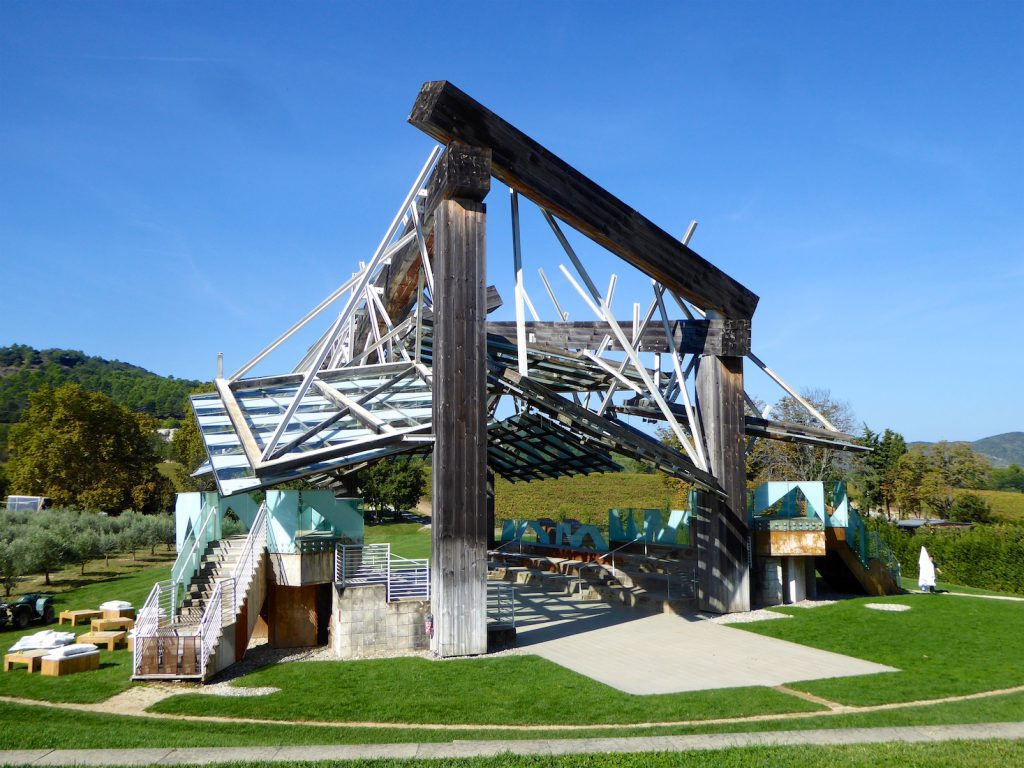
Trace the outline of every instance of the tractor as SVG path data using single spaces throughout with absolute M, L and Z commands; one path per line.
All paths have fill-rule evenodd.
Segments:
M 36 593 L 25 594 L 11 603 L 0 603 L 0 628 L 4 628 L 9 623 L 16 629 L 24 629 L 31 622 L 39 621 L 43 624 L 50 624 L 54 619 L 55 614 L 52 596 Z

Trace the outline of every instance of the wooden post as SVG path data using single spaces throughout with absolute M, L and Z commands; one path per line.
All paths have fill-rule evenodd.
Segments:
M 486 270 L 485 237 L 486 208 L 482 201 L 489 189 L 490 152 L 452 143 L 439 163 L 432 189 L 441 191 L 435 207 L 434 274 L 433 418 L 434 431 L 432 540 L 433 544 L 432 608 L 435 626 L 430 648 L 441 657 L 482 654 L 487 650 L 486 609 L 487 545 L 490 536 L 487 529 L 486 424 Z
M 707 443 L 709 468 L 729 498 L 725 502 L 707 493 L 699 494 L 700 506 L 694 525 L 697 540 L 701 609 L 720 613 L 747 611 L 750 606 L 746 489 L 743 381 L 743 355 L 749 347 L 749 322 L 745 333 L 724 343 L 720 341 L 709 342 L 699 363 L 696 379 L 696 395 L 699 420 Z

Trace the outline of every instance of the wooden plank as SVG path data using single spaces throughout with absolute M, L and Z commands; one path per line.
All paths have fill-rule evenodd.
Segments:
M 694 530 L 698 549 L 698 576 L 700 584 L 700 604 L 702 609 L 722 613 L 745 611 L 750 609 L 749 566 L 747 552 L 747 531 L 743 383 L 743 361 L 741 357 L 706 356 L 700 359 L 696 379 L 697 413 L 707 445 L 709 466 L 726 494 L 726 498 L 704 498 L 701 503 L 701 514 L 695 516 Z
M 610 351 L 621 351 L 608 324 L 601 321 L 567 321 L 563 322 L 525 321 L 528 344 L 555 347 L 563 349 L 596 349 L 606 336 L 612 338 L 606 349 Z M 670 348 L 667 342 L 663 326 L 650 323 L 641 336 L 640 347 L 646 352 L 667 352 Z M 516 331 L 515 321 L 489 321 L 486 326 L 489 333 L 513 339 Z M 683 320 L 671 324 L 673 348 L 678 348 L 684 340 Z M 620 325 L 628 327 L 631 321 L 621 321 Z
M 485 241 L 486 207 L 479 201 L 459 199 L 440 201 L 436 210 L 434 267 L 435 283 L 432 362 L 433 392 L 432 406 L 434 435 L 432 542 L 433 546 L 432 605 L 435 626 L 430 648 L 441 657 L 483 654 L 487 651 L 486 596 L 488 521 L 487 487 L 485 282 L 486 278 Z
M 758 297 L 742 285 L 525 134 L 445 80 L 423 84 L 408 121 L 429 135 L 446 144 L 456 141 L 490 149 L 494 176 L 664 285 L 700 307 L 719 310 L 729 317 L 750 318 L 756 308 Z

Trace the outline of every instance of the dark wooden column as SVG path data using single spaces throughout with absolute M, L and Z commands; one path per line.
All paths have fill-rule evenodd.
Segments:
M 487 647 L 486 608 L 487 547 L 486 420 L 486 265 L 485 242 L 486 208 L 482 201 L 490 187 L 490 152 L 452 143 L 439 163 L 431 188 L 435 220 L 434 258 L 433 425 L 434 432 L 432 540 L 433 544 L 432 611 L 434 619 L 433 652 L 444 657 L 486 653 Z
M 711 324 L 722 324 L 727 332 L 710 338 L 699 363 L 696 380 L 697 414 L 707 443 L 709 468 L 727 495 L 727 502 L 705 493 L 699 495 L 700 507 L 694 523 L 698 552 L 701 609 L 722 613 L 746 611 L 750 606 L 746 497 L 744 400 L 743 395 L 743 356 L 749 349 L 750 321 L 718 320 L 710 312 Z

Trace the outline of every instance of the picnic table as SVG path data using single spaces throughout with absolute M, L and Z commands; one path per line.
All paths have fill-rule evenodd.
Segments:
M 4 656 L 3 665 L 4 672 L 9 671 L 14 664 L 27 664 L 29 674 L 40 668 L 40 658 L 45 655 L 51 652 L 52 649 L 32 649 L 9 653 Z
M 76 626 L 79 622 L 86 623 L 94 619 L 103 617 L 103 611 L 97 610 L 66 610 L 59 613 L 58 625 L 62 624 L 67 620 L 72 626 Z
M 84 633 L 76 638 L 76 643 L 82 644 L 87 643 L 99 646 L 106 646 L 107 651 L 114 651 L 118 645 L 125 644 L 127 632 L 122 630 L 112 630 L 110 631 L 92 631 Z

